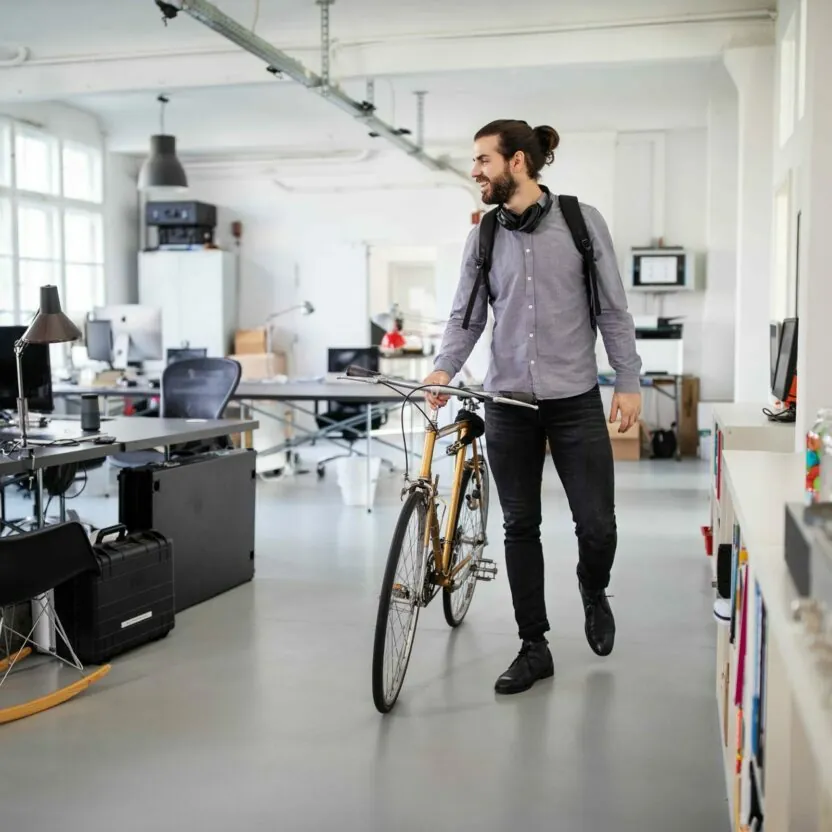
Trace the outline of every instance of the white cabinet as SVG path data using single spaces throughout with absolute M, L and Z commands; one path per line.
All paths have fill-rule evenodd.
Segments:
M 231 352 L 234 332 L 237 322 L 237 296 L 235 258 L 234 253 L 218 250 L 200 250 L 196 251 L 152 251 L 139 253 L 139 303 L 162 308 L 163 345 L 166 349 L 182 346 L 186 343 L 193 348 L 206 347 L 209 356 L 226 356 Z

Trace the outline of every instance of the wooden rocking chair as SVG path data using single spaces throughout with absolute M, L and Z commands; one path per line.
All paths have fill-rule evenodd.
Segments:
M 0 659 L 0 725 L 41 712 L 69 700 L 106 675 L 112 666 L 104 665 L 87 674 L 69 642 L 51 599 L 50 590 L 84 572 L 100 570 L 89 540 L 80 523 L 71 522 L 51 526 L 36 531 L 0 537 L 0 646 L 5 645 L 6 658 Z M 3 707 L 3 686 L 15 666 L 30 655 L 35 644 L 32 638 L 38 623 L 45 616 L 55 629 L 57 638 L 65 644 L 71 660 L 64 659 L 53 649 L 47 654 L 78 671 L 80 678 L 56 691 L 24 703 Z M 5 610 L 30 599 L 37 599 L 33 606 L 33 625 L 28 634 L 19 633 L 6 621 Z M 10 652 L 11 637 L 22 640 L 22 645 L 15 653 Z

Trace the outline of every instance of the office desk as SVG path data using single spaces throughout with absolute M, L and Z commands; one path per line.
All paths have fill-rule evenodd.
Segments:
M 42 527 L 45 521 L 43 509 L 43 473 L 45 469 L 59 465 L 100 459 L 121 452 L 135 451 L 227 435 L 257 429 L 258 421 L 246 419 L 191 420 L 187 419 L 149 419 L 138 417 L 119 417 L 104 423 L 102 431 L 116 438 L 116 442 L 98 445 L 82 439 L 75 445 L 34 446 L 30 456 L 8 462 L 8 468 L 0 465 L 0 473 L 15 473 L 11 468 L 18 463 L 23 463 L 18 471 L 34 470 L 36 477 L 36 500 L 38 525 Z M 42 646 L 54 646 L 55 634 L 42 617 L 33 636 L 36 644 Z M 40 608 L 39 602 L 35 598 L 33 615 L 38 616 Z
M 15 475 L 21 473 L 29 469 L 29 460 L 21 457 L 14 453 L 10 456 L 0 456 L 0 478 Z

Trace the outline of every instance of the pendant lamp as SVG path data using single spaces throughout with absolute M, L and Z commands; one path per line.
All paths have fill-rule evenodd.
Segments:
M 164 123 L 164 109 L 169 100 L 166 95 L 159 95 L 157 99 L 161 106 L 161 129 L 160 134 L 151 136 L 150 142 L 151 146 L 150 155 L 143 164 L 139 175 L 138 186 L 140 190 L 146 190 L 152 188 L 176 188 L 182 190 L 187 189 L 188 185 L 184 169 L 176 155 L 176 140 L 174 136 L 165 134 Z

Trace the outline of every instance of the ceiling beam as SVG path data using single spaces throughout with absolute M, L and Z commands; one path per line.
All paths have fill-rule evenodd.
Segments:
M 390 77 L 448 72 L 573 65 L 640 63 L 716 59 L 729 47 L 772 44 L 774 25 L 764 20 L 735 21 L 731 20 L 564 32 L 560 31 L 520 32 L 502 36 L 499 50 L 489 49 L 488 38 L 484 34 L 449 36 L 414 36 L 358 44 L 336 43 L 332 55 L 332 75 L 340 82 L 377 77 Z M 157 53 L 102 54 L 78 57 L 31 60 L 17 66 L 0 68 L 0 101 L 56 100 L 90 94 L 166 90 L 274 82 L 261 60 L 238 49 L 219 47 L 215 49 Z M 320 49 L 306 44 L 281 50 L 294 61 L 307 64 L 319 59 Z

